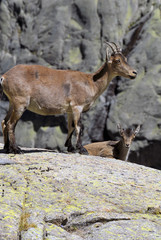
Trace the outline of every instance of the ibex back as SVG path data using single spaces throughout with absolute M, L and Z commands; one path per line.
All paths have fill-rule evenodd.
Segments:
M 20 153 L 21 149 L 16 144 L 14 131 L 17 123 L 25 110 L 27 109 L 33 112 L 43 115 L 54 115 L 67 113 L 68 119 L 68 134 L 65 146 L 68 147 L 68 151 L 74 151 L 71 140 L 74 130 L 76 130 L 77 143 L 76 146 L 80 153 L 86 153 L 86 150 L 82 147 L 80 129 L 81 131 L 80 122 L 81 113 L 87 111 L 95 101 L 107 87 L 112 79 L 116 76 L 121 76 L 133 79 L 136 77 L 136 70 L 129 66 L 126 59 L 115 43 L 107 43 L 108 46 L 106 52 L 106 60 L 102 67 L 98 71 L 93 74 L 89 74 L 77 71 L 67 70 L 57 70 L 37 65 L 17 65 L 4 74 L 1 78 L 1 84 L 4 92 L 7 96 L 10 104 L 8 113 L 2 122 L 2 126 L 4 138 L 4 148 L 6 153 Z M 112 54 L 109 54 L 109 46 L 112 50 Z

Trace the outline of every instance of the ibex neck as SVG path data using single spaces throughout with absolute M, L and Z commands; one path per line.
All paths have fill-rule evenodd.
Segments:
M 130 151 L 130 148 L 125 147 L 123 140 L 122 139 L 115 145 L 114 152 L 114 158 L 126 161 L 128 160 L 128 156 Z
M 98 91 L 98 95 L 101 95 L 105 90 L 109 84 L 113 77 L 111 76 L 109 68 L 107 62 L 105 62 L 93 75 L 93 80 Z

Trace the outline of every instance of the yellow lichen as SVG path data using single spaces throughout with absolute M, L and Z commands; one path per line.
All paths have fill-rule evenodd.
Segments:
M 82 58 L 82 56 L 79 48 L 77 47 L 72 48 L 69 52 L 69 60 L 71 64 L 79 64 L 81 62 Z
M 74 27 L 79 30 L 83 29 L 82 28 L 80 24 L 78 22 L 73 19 L 70 20 L 70 25 Z

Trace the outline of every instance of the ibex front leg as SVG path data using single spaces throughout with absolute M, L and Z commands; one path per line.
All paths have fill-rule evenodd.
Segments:
M 73 133 L 75 129 L 74 121 L 73 119 L 73 115 L 72 113 L 68 113 L 67 118 L 68 116 L 68 134 L 67 139 L 65 143 L 65 147 L 67 147 L 68 152 L 74 152 L 75 150 L 75 149 L 72 144 L 72 139 L 71 141 Z
M 76 132 L 76 138 L 77 140 L 76 147 L 79 151 L 80 154 L 87 154 L 88 156 L 88 153 L 86 149 L 82 146 L 82 142 L 81 138 L 82 132 L 81 119 L 81 115 L 83 108 L 78 106 L 76 107 L 74 107 L 73 110 L 74 123 Z

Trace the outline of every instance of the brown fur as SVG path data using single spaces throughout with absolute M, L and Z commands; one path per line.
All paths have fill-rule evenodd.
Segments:
M 139 132 L 140 126 L 138 126 L 135 130 L 129 129 L 129 128 L 125 130 L 124 129 L 120 129 L 120 133 L 121 137 L 120 141 L 108 141 L 92 143 L 84 146 L 84 148 L 88 151 L 89 155 L 99 156 L 103 157 L 114 158 L 126 161 L 128 160 L 128 157 L 131 145 L 133 140 L 138 132 Z
M 65 146 L 68 146 L 68 151 L 72 151 L 73 147 L 71 141 L 72 134 L 76 129 L 77 143 L 77 148 L 82 151 L 84 150 L 81 144 L 80 133 L 81 128 L 78 123 L 82 112 L 88 111 L 97 98 L 98 98 L 107 87 L 112 79 L 116 76 L 123 76 L 127 78 L 136 78 L 136 71 L 127 64 L 126 60 L 122 54 L 117 53 L 109 58 L 95 74 L 89 74 L 77 71 L 67 70 L 57 70 L 42 66 L 36 65 L 17 65 L 3 75 L 2 87 L 10 102 L 10 106 L 8 114 L 2 122 L 2 126 L 4 138 L 4 147 L 7 152 L 12 152 L 17 153 L 21 150 L 16 146 L 14 133 L 15 127 L 23 112 L 27 109 L 33 112 L 43 115 L 54 115 L 67 113 L 68 119 L 68 134 Z

